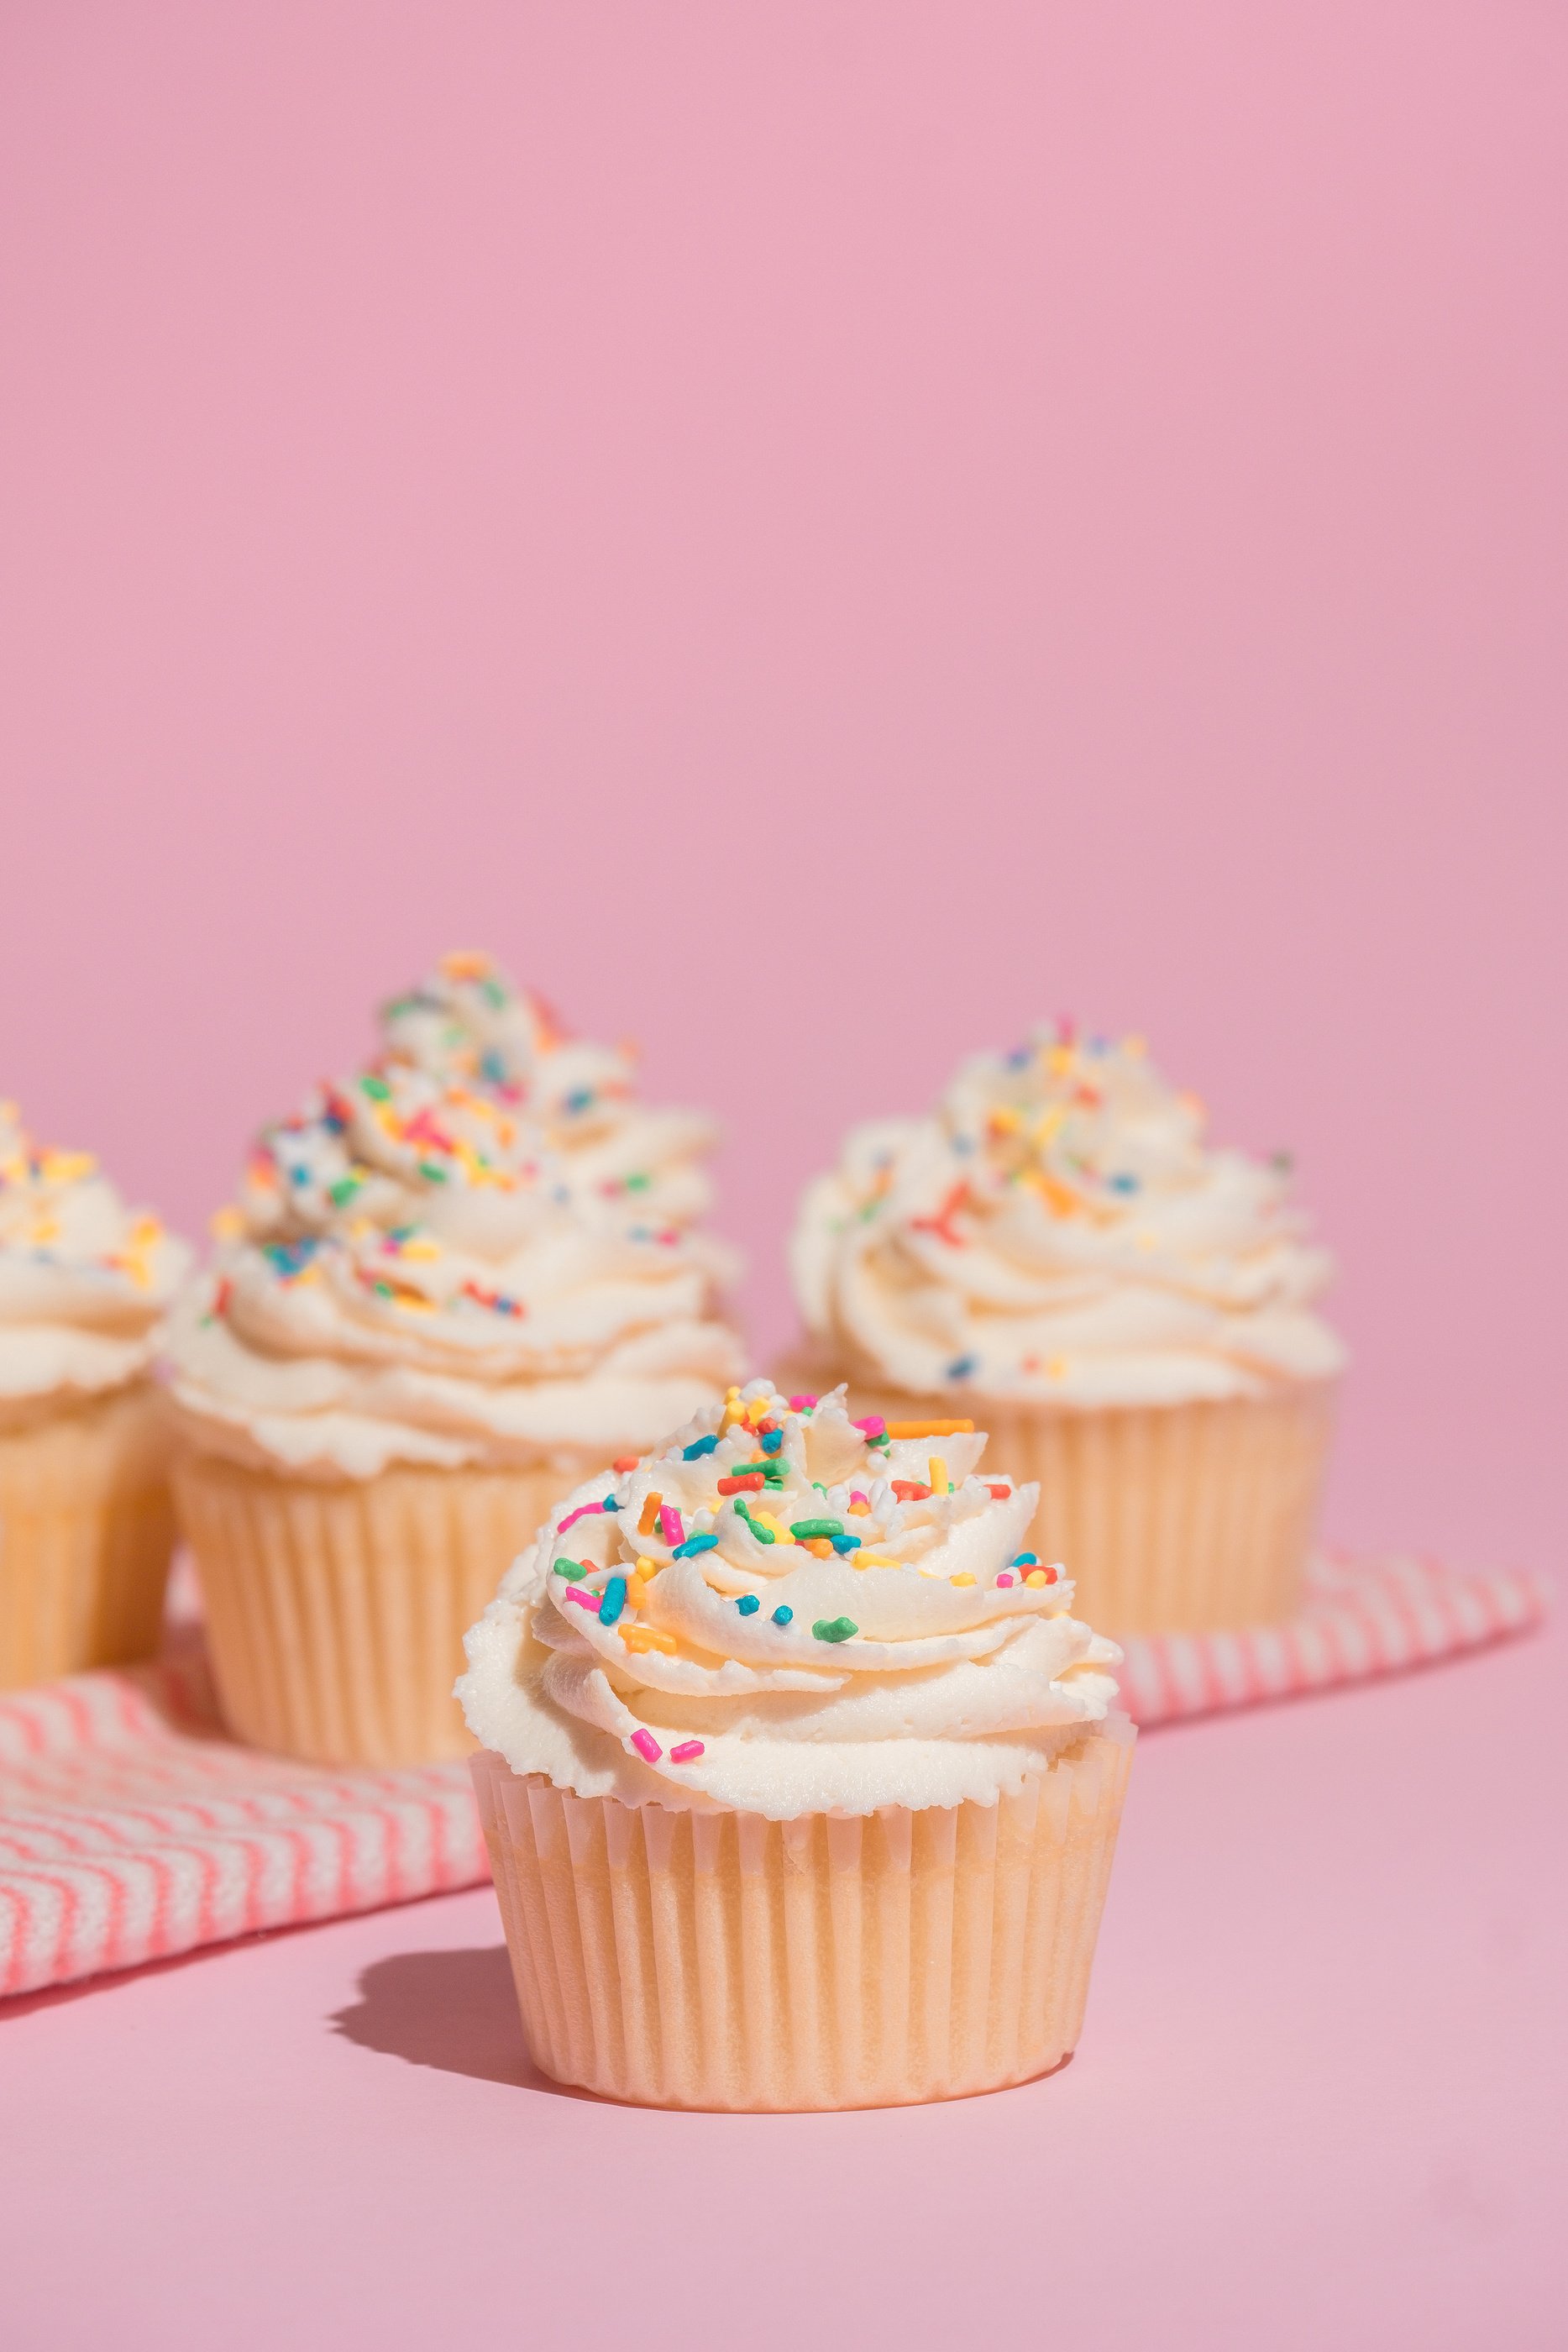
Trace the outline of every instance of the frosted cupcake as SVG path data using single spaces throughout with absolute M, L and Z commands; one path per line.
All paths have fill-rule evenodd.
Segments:
M 856 1426 L 838 1393 L 796 1413 L 761 1381 L 695 1417 L 654 1455 L 576 1489 L 511 1570 L 467 1644 L 470 1665 L 457 1690 L 481 1752 L 473 1766 L 527 2036 L 538 2064 L 556 2078 L 639 2103 L 707 2108 L 831 2108 L 939 2099 L 1019 2083 L 1058 2065 L 1075 2046 L 1128 1768 L 1133 1731 L 1113 1709 L 1116 1650 L 1071 1616 L 1072 1586 L 1029 1549 L 1034 1490 L 978 1474 L 983 1435 L 890 1440 L 874 1420 Z
M 0 1104 L 0 1687 L 149 1655 L 157 1646 L 173 1534 L 165 1408 L 150 1375 L 161 1316 L 188 1262 L 188 1252 L 147 1213 L 127 1210 L 89 1154 L 37 1149 L 20 1127 L 14 1104 Z
M 1011 1055 L 972 1061 L 930 1118 L 863 1127 L 848 1139 L 840 1168 L 808 1189 L 793 1240 L 793 1273 L 810 1350 L 780 1375 L 802 1389 L 847 1378 L 857 1410 L 983 1419 L 998 1459 L 1040 1487 L 1031 1539 L 1044 1558 L 1069 1559 L 1089 1615 L 1120 1633 L 1280 1620 L 1295 1608 L 1312 1529 L 1343 1348 L 1313 1306 L 1332 1270 L 1290 1200 L 1287 1168 L 1207 1144 L 1201 1104 L 1165 1085 L 1137 1039 L 1080 1042 L 1058 1027 Z
M 716 1312 L 711 1268 L 677 1228 L 638 1223 L 585 1197 L 538 1127 L 495 1094 L 391 1057 L 347 1085 L 322 1088 L 295 1118 L 265 1130 L 211 1276 L 181 1304 L 170 1349 L 181 1447 L 177 1491 L 201 1576 L 218 1681 L 228 1718 L 253 1743 L 321 1760 L 397 1763 L 465 1752 L 467 1743 L 450 1692 L 464 1631 L 563 1486 L 644 1448 L 734 1377 L 738 1346 Z

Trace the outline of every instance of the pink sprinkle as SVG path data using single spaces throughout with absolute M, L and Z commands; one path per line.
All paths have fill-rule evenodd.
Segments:
M 573 1509 L 559 1525 L 557 1534 L 563 1534 L 583 1516 L 603 1512 L 603 1502 L 591 1502 Z
M 600 1612 L 601 1596 L 597 1592 L 588 1591 L 577 1584 L 569 1585 L 565 1597 L 597 1615 Z
M 673 1548 L 685 1540 L 684 1528 L 680 1513 L 674 1506 L 663 1505 L 658 1512 L 661 1533 L 664 1541 Z
M 789 1400 L 790 1411 L 799 1412 L 809 1407 L 814 1407 L 818 1400 L 815 1396 L 804 1394 L 791 1396 Z
M 1010 1573 L 1003 1572 L 998 1574 L 995 1580 L 996 1587 L 1000 1588 L 1009 1588 L 1014 1584 L 1015 1579 Z
M 852 1425 L 861 1431 L 869 1441 L 885 1433 L 886 1423 L 883 1417 L 873 1415 L 853 1422 Z
M 867 1504 L 869 1499 L 862 1490 L 852 1490 L 850 1499 L 852 1504 L 855 1503 Z
M 682 1743 L 670 1750 L 670 1760 L 678 1763 L 693 1761 L 705 1753 L 705 1744 L 699 1740 L 693 1739 Z
M 663 1750 L 652 1733 L 644 1727 L 641 1727 L 631 1736 L 631 1745 L 648 1763 L 654 1763 L 662 1758 Z

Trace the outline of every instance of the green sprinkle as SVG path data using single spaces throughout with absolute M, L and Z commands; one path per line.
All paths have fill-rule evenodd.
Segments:
M 651 1177 L 646 1171 L 640 1171 L 628 1175 L 624 1180 L 624 1189 L 629 1192 L 640 1192 L 648 1189 L 651 1183 Z
M 588 1572 L 586 1564 L 561 1558 L 553 1564 L 552 1573 L 571 1584 L 580 1580 Z
M 372 1074 L 366 1074 L 361 1078 L 361 1090 L 375 1100 L 384 1101 L 391 1098 L 392 1089 L 385 1080 Z
M 821 1641 L 831 1643 L 841 1643 L 853 1636 L 859 1630 L 855 1622 L 845 1616 L 834 1619 L 816 1621 L 812 1628 L 814 1637 Z
M 341 1179 L 329 1187 L 329 1198 L 334 1205 L 342 1206 L 352 1199 L 363 1181 L 362 1178 L 355 1174 Z
M 418 1165 L 418 1172 L 428 1180 L 436 1182 L 444 1182 L 447 1179 L 447 1170 L 436 1161 L 422 1160 Z
M 753 1519 L 743 1496 L 733 1497 L 737 1513 L 745 1519 L 751 1533 L 757 1540 L 766 1546 L 771 1546 L 777 1541 L 776 1533 Z
M 799 1542 L 820 1538 L 830 1538 L 842 1535 L 845 1531 L 841 1521 L 835 1518 L 817 1517 L 791 1523 L 790 1532 Z

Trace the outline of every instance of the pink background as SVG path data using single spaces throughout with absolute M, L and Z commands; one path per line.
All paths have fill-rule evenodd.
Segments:
M 780 1240 L 797 1191 L 854 1116 L 923 1104 L 961 1054 L 1057 1010 L 1141 1029 L 1231 1139 L 1298 1150 L 1305 1194 L 1343 1261 L 1336 1309 L 1356 1351 L 1330 1515 L 1339 1535 L 1552 1563 L 1562 1534 L 1565 491 L 1565 22 L 1528 0 L 1272 7 L 1103 0 L 749 5 L 565 0 L 218 7 L 11 0 L 0 19 L 2 1084 L 53 1139 L 98 1146 L 129 1189 L 198 1232 L 257 1120 L 365 1046 L 370 1006 L 452 943 L 487 943 L 590 1033 L 642 1037 L 650 1093 L 716 1105 L 730 1124 L 720 1223 L 749 1249 L 758 1346 L 788 1330 Z M 319 1932 L 38 2006 L 0 2028 L 35 2099 L 10 2211 L 28 2347 L 138 2342 L 333 2345 L 433 2343 L 454 2297 L 512 2336 L 670 2346 L 875 2332 L 879 2308 L 915 2346 L 1058 2311 L 1106 2344 L 1556 2345 L 1542 2181 L 1563 2146 L 1542 2071 L 1564 1927 L 1520 1729 L 1561 1769 L 1561 1670 L 1550 1642 L 1392 1690 L 1147 1740 L 1084 2052 L 1061 2083 L 951 2113 L 754 2126 L 628 2117 L 323 2035 L 369 1958 L 496 1942 L 487 1895 Z M 511 2047 L 490 1978 L 472 2011 Z

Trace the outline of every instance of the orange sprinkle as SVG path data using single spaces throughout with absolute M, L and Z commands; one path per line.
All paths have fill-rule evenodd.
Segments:
M 661 1494 L 654 1490 L 650 1490 L 645 1498 L 637 1528 L 637 1534 L 645 1536 L 653 1532 L 657 1522 L 658 1514 L 664 1499 Z
M 976 1426 L 973 1419 L 887 1422 L 886 1432 L 889 1437 L 897 1440 L 939 1437 L 973 1433 Z

